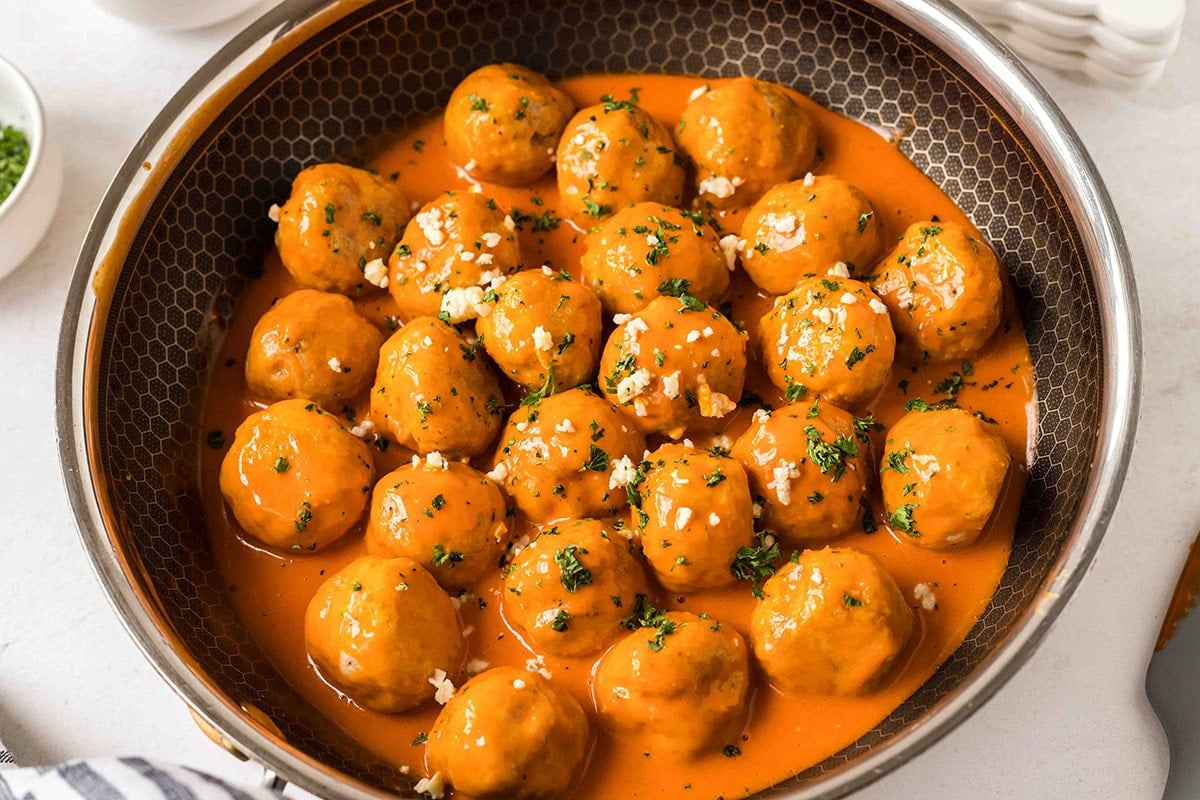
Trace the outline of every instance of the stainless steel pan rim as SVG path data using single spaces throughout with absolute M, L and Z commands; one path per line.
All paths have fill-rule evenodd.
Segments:
M 1063 551 L 1035 599 L 1007 637 L 970 676 L 947 695 L 929 717 L 819 783 L 787 794 L 797 800 L 833 800 L 868 784 L 927 749 L 989 699 L 1033 653 L 1083 577 L 1107 527 L 1127 471 L 1140 399 L 1141 337 L 1130 256 L 1111 199 L 1082 143 L 1039 83 L 1012 53 L 946 0 L 872 0 L 877 8 L 917 31 L 954 58 L 990 92 L 1019 125 L 1049 169 L 1079 229 L 1085 256 L 1093 267 L 1104 345 L 1103 400 L 1093 470 Z M 60 333 L 56 379 L 56 428 L 63 478 L 83 544 L 107 596 L 138 648 L 187 705 L 222 731 L 229 741 L 269 770 L 325 798 L 385 798 L 391 795 L 329 770 L 303 752 L 273 739 L 212 690 L 163 636 L 127 578 L 105 528 L 91 474 L 84 423 L 84 371 L 89 333 L 99 310 L 89 288 L 94 267 L 112 242 L 112 228 L 139 190 L 143 161 L 155 162 L 209 89 L 224 84 L 281 34 L 331 5 L 331 0 L 288 0 L 249 26 L 202 67 L 167 104 L 124 162 L 100 205 L 77 259 Z

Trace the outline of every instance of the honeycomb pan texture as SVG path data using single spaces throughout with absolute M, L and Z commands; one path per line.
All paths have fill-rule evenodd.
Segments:
M 407 786 L 292 693 L 249 639 L 231 608 L 207 550 L 196 479 L 199 410 L 212 354 L 244 284 L 272 244 L 273 227 L 263 210 L 288 192 L 291 177 L 311 163 L 361 152 L 371 139 L 442 106 L 461 77 L 484 63 L 515 60 L 555 77 L 586 72 L 661 72 L 721 76 L 749 74 L 792 86 L 837 112 L 882 128 L 910 130 L 901 149 L 966 211 L 995 244 L 1016 289 L 1033 350 L 1038 396 L 1037 452 L 1012 559 L 999 591 L 964 643 L 921 690 L 861 740 L 794 779 L 806 783 L 856 758 L 926 714 L 981 661 L 1023 612 L 1059 554 L 1088 478 L 1101 406 L 1099 308 L 1075 230 L 1045 167 L 995 101 L 926 40 L 865 4 L 650 0 L 610 4 L 516 0 L 498 15 L 495 4 L 478 0 L 452 4 L 376 2 L 333 24 L 293 51 L 235 98 L 182 159 L 149 209 L 124 264 L 102 340 L 98 374 L 99 466 L 110 477 L 108 499 L 121 521 L 117 541 L 137 562 L 192 658 L 230 697 L 268 711 L 289 742 L 333 768 L 381 786 Z

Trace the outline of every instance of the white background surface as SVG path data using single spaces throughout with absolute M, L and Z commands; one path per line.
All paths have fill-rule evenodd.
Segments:
M 1118 93 L 1036 69 L 1088 146 L 1112 192 L 1134 253 L 1146 340 L 1144 405 L 1131 471 L 1113 525 L 1086 580 L 1032 661 L 979 713 L 924 756 L 856 796 L 860 798 L 1159 798 L 1167 767 L 1166 746 L 1142 690 L 1144 670 L 1178 566 L 1200 523 L 1200 382 L 1200 290 L 1196 279 L 1200 192 L 1200 14 L 1186 22 L 1183 43 L 1158 86 L 1134 94 Z M 225 776 L 254 781 L 257 771 L 220 751 L 194 728 L 185 709 L 137 652 L 111 611 L 82 553 L 61 485 L 53 427 L 55 350 L 63 303 L 80 241 L 111 176 L 152 118 L 187 77 L 247 21 L 247 17 L 201 32 L 160 35 L 103 15 L 84 0 L 0 0 L 0 52 L 26 72 L 43 98 L 50 130 L 64 151 L 66 182 L 58 216 L 36 254 L 0 286 L 0 735 L 24 763 L 47 763 L 92 754 L 138 754 L 182 762 Z

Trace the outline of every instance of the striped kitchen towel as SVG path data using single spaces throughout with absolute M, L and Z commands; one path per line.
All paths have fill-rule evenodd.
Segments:
M 180 766 L 158 763 L 139 758 L 98 758 L 68 762 L 55 767 L 17 767 L 11 753 L 0 742 L 0 800 L 281 800 L 278 794 L 263 788 L 232 785 L 218 778 Z

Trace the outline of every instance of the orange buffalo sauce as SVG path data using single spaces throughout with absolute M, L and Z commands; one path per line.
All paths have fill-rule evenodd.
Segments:
M 785 697 L 766 685 L 758 672 L 738 757 L 715 753 L 680 764 L 644 752 L 639 741 L 613 738 L 598 723 L 590 690 L 595 659 L 544 658 L 544 667 L 592 713 L 595 742 L 587 767 L 569 796 L 579 800 L 614 797 L 693 798 L 737 797 L 768 787 L 831 755 L 863 735 L 911 695 L 960 644 L 991 598 L 1007 564 L 1028 467 L 1034 420 L 1034 384 L 1028 345 L 1010 294 L 1003 326 L 985 350 L 971 358 L 972 372 L 957 364 L 914 368 L 899 363 L 872 412 L 885 427 L 900 417 L 907 398 L 942 399 L 935 387 L 957 371 L 963 380 L 959 404 L 995 420 L 1015 462 L 997 510 L 978 544 L 946 554 L 913 546 L 880 522 L 877 532 L 852 534 L 836 543 L 872 554 L 887 567 L 918 616 L 918 629 L 887 686 L 864 697 Z M 318 709 L 382 759 L 424 775 L 424 745 L 412 742 L 430 729 L 440 707 L 432 703 L 410 714 L 386 715 L 362 709 L 325 682 L 306 657 L 303 634 L 304 609 L 324 578 L 364 553 L 361 524 L 336 545 L 311 555 L 272 554 L 244 539 L 222 499 L 216 480 L 223 451 L 203 447 L 200 462 L 205 514 L 214 555 L 245 626 L 285 678 Z M 870 129 L 798 98 L 816 120 L 823 157 L 813 171 L 836 174 L 856 184 L 870 198 L 892 242 L 913 222 L 935 216 L 974 228 L 960 210 L 892 145 Z M 274 300 L 296 288 L 275 255 L 267 259 L 264 276 L 248 285 L 215 362 L 204 415 L 204 429 L 231 432 L 258 404 L 248 397 L 244 379 L 244 359 L 252 326 Z M 370 163 L 422 205 L 444 190 L 468 191 L 471 182 L 448 160 L 440 115 L 405 133 Z M 523 667 L 534 655 L 502 618 L 499 571 L 470 588 L 460 608 L 472 659 Z M 596 102 L 603 93 L 624 97 L 637 86 L 641 106 L 667 125 L 676 123 L 691 91 L 706 81 L 684 77 L 639 75 L 574 77 L 561 85 L 580 106 Z M 747 635 L 754 598 L 744 582 L 730 589 L 654 598 L 659 608 L 709 614 Z M 586 234 L 565 220 L 554 231 L 536 231 L 528 221 L 520 235 L 526 267 L 549 264 L 576 273 Z M 502 208 L 536 216 L 559 210 L 552 173 L 528 188 L 482 187 Z M 758 318 L 771 304 L 740 275 L 729 291 L 739 322 Z M 357 300 L 359 310 L 382 325 L 395 310 L 385 292 Z M 775 406 L 784 400 L 756 367 L 748 372 L 747 389 Z M 411 453 L 393 444 L 385 453 L 373 448 L 380 475 L 409 459 Z M 750 422 L 749 408 L 728 416 L 728 432 L 737 436 Z M 922 582 L 936 595 L 936 609 L 924 610 L 912 591 Z M 718 216 L 725 230 L 738 230 L 740 211 Z M 361 417 L 368 407 L 364 396 L 349 409 Z M 874 434 L 875 461 L 882 452 L 883 433 Z M 872 500 L 878 519 L 882 505 L 876 488 Z

